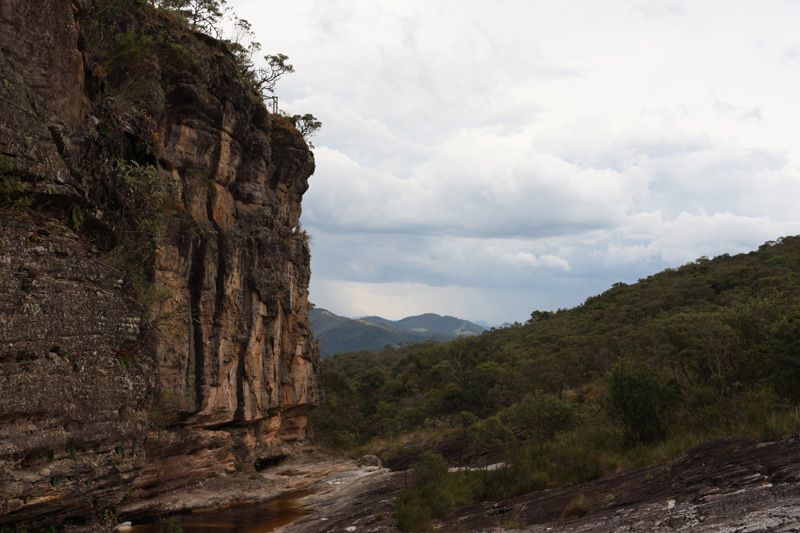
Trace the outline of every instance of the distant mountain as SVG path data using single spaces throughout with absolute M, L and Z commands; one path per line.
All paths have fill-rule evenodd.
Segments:
M 366 317 L 360 320 L 383 325 L 389 327 L 393 326 L 404 331 L 418 335 L 446 340 L 461 336 L 478 335 L 486 329 L 472 322 L 450 316 L 443 316 L 431 313 L 408 317 L 393 322 L 379 317 Z
M 457 337 L 478 335 L 486 329 L 471 322 L 451 316 L 443 316 L 431 313 L 409 317 L 394 321 L 376 316 L 371 316 L 358 319 L 352 319 L 340 316 L 321 308 L 312 308 L 310 315 L 311 327 L 320 343 L 321 354 L 325 357 L 341 353 L 382 349 L 387 346 L 399 346 L 426 341 L 446 341 Z

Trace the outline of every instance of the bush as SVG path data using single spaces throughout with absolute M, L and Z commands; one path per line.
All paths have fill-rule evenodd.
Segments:
M 525 398 L 520 402 L 507 409 L 504 418 L 516 435 L 525 439 L 532 438 L 541 443 L 551 438 L 557 433 L 570 427 L 575 417 L 575 409 L 570 403 L 551 394 L 536 394 Z
M 584 515 L 590 510 L 590 500 L 583 494 L 579 494 L 572 498 L 565 507 L 562 512 L 562 518 L 579 517 Z
M 429 529 L 431 521 L 431 513 L 425 501 L 417 494 L 403 491 L 398 497 L 395 503 L 396 515 L 398 523 L 398 528 L 402 531 L 424 531 Z
M 31 198 L 25 185 L 19 175 L 14 160 L 8 157 L 0 156 L 0 207 L 20 208 L 21 209 L 31 206 Z
M 665 385 L 651 369 L 627 360 L 620 360 L 615 365 L 611 373 L 608 394 L 608 412 L 623 424 L 627 440 L 632 443 L 641 442 L 645 443 L 657 441 L 665 436 L 668 424 L 666 418 L 673 403 L 677 399 L 672 387 Z
M 785 397 L 795 402 L 800 402 L 800 311 L 796 311 L 793 315 L 786 318 L 776 326 L 770 345 L 774 361 L 774 369 L 772 379 L 776 392 Z
M 480 420 L 469 427 L 466 432 L 466 444 L 476 449 L 494 452 L 502 451 L 502 449 L 514 440 L 514 433 L 509 429 L 498 416 L 493 416 Z
M 448 473 L 448 465 L 444 458 L 437 454 L 425 451 L 421 456 L 414 470 L 414 486 L 405 490 L 398 496 L 396 503 L 396 516 L 398 520 L 398 527 L 404 531 L 422 531 L 428 528 L 432 517 L 444 517 L 455 506 L 457 488 L 452 482 L 452 478 Z

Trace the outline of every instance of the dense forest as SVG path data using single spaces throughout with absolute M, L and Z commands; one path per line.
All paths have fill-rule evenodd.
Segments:
M 667 459 L 700 442 L 722 436 L 742 436 L 763 439 L 780 438 L 800 430 L 800 237 L 788 237 L 764 244 L 755 253 L 699 259 L 675 269 L 669 269 L 630 285 L 619 283 L 575 308 L 555 311 L 534 311 L 527 322 L 444 344 L 424 344 L 382 351 L 344 354 L 325 361 L 323 376 L 326 399 L 313 420 L 319 440 L 337 449 L 377 452 L 391 467 L 417 465 L 418 485 L 398 500 L 398 516 L 404 529 L 421 529 L 431 516 L 440 516 L 459 503 L 504 496 L 553 485 L 582 481 L 642 464 Z M 447 476 L 443 456 L 450 465 L 506 461 L 510 466 L 492 474 Z

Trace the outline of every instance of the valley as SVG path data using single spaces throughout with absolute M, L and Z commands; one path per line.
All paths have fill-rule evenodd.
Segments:
M 548 121 L 549 108 L 523 99 L 533 82 L 510 94 L 514 107 L 474 111 L 449 106 L 452 96 L 473 85 L 473 73 L 435 109 L 404 112 L 394 84 L 431 53 L 453 48 L 412 43 L 420 17 L 402 17 L 379 3 L 370 10 L 285 6 L 260 17 L 279 43 L 313 43 L 303 61 L 337 70 L 322 91 L 305 77 L 277 96 L 276 83 L 295 69 L 283 52 L 261 54 L 252 23 L 232 10 L 265 8 L 266 3 L 213 0 L 2 0 L 0 9 L 0 532 L 317 532 L 796 531 L 800 520 L 800 239 L 792 194 L 798 166 L 787 152 L 725 146 L 716 162 L 711 136 L 658 143 L 647 135 L 632 135 L 633 145 L 599 119 L 602 141 L 578 148 L 592 120 Z M 366 12 L 373 39 L 398 31 L 403 49 L 381 69 L 369 72 L 348 54 L 374 49 L 359 42 L 339 57 L 332 50 Z M 593 68 L 515 65 L 536 80 L 536 91 L 553 99 Z M 332 309 L 365 309 L 406 318 L 344 317 L 312 304 L 312 250 Z M 371 110 L 395 113 L 384 123 L 357 114 L 373 74 L 385 77 L 366 93 L 391 98 Z M 442 308 L 498 322 L 527 308 L 527 317 L 496 327 L 424 311 Z M 315 138 L 323 123 L 301 105 L 320 103 L 332 134 Z M 660 180 L 675 171 L 684 190 L 674 198 Z M 736 123 L 786 115 L 755 110 Z M 735 108 L 714 95 L 714 110 L 729 117 Z M 412 77 L 420 91 L 439 68 Z M 343 84 L 353 91 L 341 102 L 332 98 Z M 392 9 L 424 9 L 424 2 L 393 5 Z M 726 177 L 718 191 L 709 185 L 718 171 Z M 398 140 L 404 127 L 417 128 L 409 139 Z M 350 141 L 365 134 L 369 151 Z M 687 152 L 676 165 L 661 160 Z M 715 202 L 701 204 L 707 186 Z M 562 123 L 560 137 L 545 131 Z M 337 77 L 355 67 L 356 78 Z

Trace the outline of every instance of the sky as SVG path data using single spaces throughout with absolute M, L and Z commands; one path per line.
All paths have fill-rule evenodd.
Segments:
M 800 1 L 546 0 L 232 0 L 236 14 L 250 21 L 265 52 L 287 54 L 296 71 L 280 80 L 276 90 L 282 109 L 291 114 L 313 113 L 324 125 L 313 139 L 317 168 L 303 201 L 302 223 L 311 235 L 312 269 L 310 300 L 318 306 L 346 316 L 378 315 L 393 319 L 429 311 L 497 324 L 526 320 L 532 311 L 571 307 L 621 281 L 627 283 L 704 256 L 748 251 L 780 236 L 800 233 L 800 33 Z

